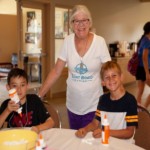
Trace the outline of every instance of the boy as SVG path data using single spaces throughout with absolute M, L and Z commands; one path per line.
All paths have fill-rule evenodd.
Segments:
M 27 94 L 28 84 L 28 77 L 25 71 L 16 67 L 9 72 L 7 80 L 7 84 L 6 86 L 8 90 L 15 88 L 19 97 L 20 101 L 20 104 L 22 108 L 22 116 L 21 116 L 16 112 L 19 107 L 20 107 L 19 104 L 15 104 L 15 102 L 9 99 L 5 100 L 2 104 L 0 110 L 0 128 L 3 126 L 4 122 L 7 122 L 7 127 L 11 128 L 12 127 L 32 127 L 31 129 L 36 132 L 39 133 L 40 131 L 48 129 L 53 127 L 54 126 L 54 122 L 50 115 L 47 111 L 42 102 L 37 95 L 33 94 Z
M 108 93 L 104 94 L 100 97 L 99 102 L 96 113 L 95 112 L 95 117 L 92 122 L 83 128 L 79 129 L 76 133 L 76 136 L 80 137 L 84 137 L 89 131 L 93 131 L 93 136 L 96 138 L 101 137 L 101 130 L 99 127 L 99 123 L 104 120 L 103 119 L 105 114 L 106 114 L 110 125 L 110 136 L 111 136 L 122 139 L 128 139 L 132 138 L 134 134 L 135 128 L 138 124 L 137 107 L 137 105 L 135 97 L 126 91 L 125 90 L 122 83 L 123 79 L 123 76 L 121 70 L 119 66 L 116 62 L 110 61 L 109 61 L 102 65 L 101 72 L 102 83 L 109 91 Z

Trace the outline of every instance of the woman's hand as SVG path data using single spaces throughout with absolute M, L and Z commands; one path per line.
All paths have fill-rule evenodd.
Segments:
M 101 136 L 101 129 L 99 128 L 93 131 L 93 137 L 96 138 L 100 138 Z
M 13 101 L 11 99 L 8 103 L 8 105 L 6 109 L 7 109 L 7 112 L 8 110 L 11 114 L 12 111 L 17 111 L 19 108 L 19 104 L 17 104 Z
M 82 138 L 85 137 L 86 133 L 87 135 L 87 130 L 86 132 L 85 128 L 83 128 L 79 129 L 78 131 L 76 131 L 75 135 L 78 137 Z

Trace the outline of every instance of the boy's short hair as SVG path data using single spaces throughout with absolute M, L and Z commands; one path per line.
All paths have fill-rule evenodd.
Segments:
M 25 70 L 18 68 L 15 68 L 11 69 L 12 70 L 8 73 L 7 82 L 8 86 L 10 83 L 11 78 L 20 77 L 22 77 L 26 79 L 26 80 L 28 84 L 28 76 Z
M 101 78 L 102 80 L 104 76 L 104 72 L 110 69 L 112 69 L 116 68 L 117 69 L 119 74 L 123 73 L 122 72 L 120 67 L 118 63 L 114 61 L 107 61 L 107 62 L 103 64 L 100 72 Z

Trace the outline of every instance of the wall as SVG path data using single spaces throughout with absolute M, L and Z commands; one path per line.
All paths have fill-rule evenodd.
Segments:
M 17 52 L 17 20 L 16 15 L 7 15 L 1 14 L 0 17 L 1 22 L 0 25 L 0 62 L 11 62 L 11 55 L 13 52 Z
M 143 33 L 142 29 L 145 22 L 150 21 L 150 19 L 148 14 L 150 14 L 150 3 L 142 3 L 138 0 L 104 0 L 98 1 L 100 0 L 94 0 L 96 5 L 92 5 L 91 2 L 88 1 L 87 5 L 91 11 L 92 13 L 93 18 L 94 26 L 96 29 L 97 34 L 101 35 L 106 39 L 107 43 L 108 43 L 120 40 L 126 40 L 130 42 L 135 41 L 135 42 L 140 38 Z
M 16 4 L 15 0 L 0 0 L 0 21 L 1 19 L 0 28 L 0 62 L 10 62 L 11 60 L 11 55 L 13 52 L 17 52 L 17 27 L 16 8 Z
M 148 14 L 150 14 L 150 2 L 140 2 L 140 0 L 95 0 L 91 1 L 83 0 L 74 1 L 60 0 L 55 0 L 55 3 L 58 4 L 68 6 L 76 4 L 84 4 L 88 7 L 91 12 L 93 19 L 93 27 L 96 28 L 96 33 L 104 37 L 107 43 L 115 42 L 116 41 L 121 40 L 125 40 L 129 42 L 136 42 L 140 37 L 142 33 L 143 33 L 142 28 L 145 22 L 149 21 L 150 19 Z
M 16 1 L 14 0 L 0 0 L 0 14 L 11 14 L 16 15 L 17 10 L 16 9 Z

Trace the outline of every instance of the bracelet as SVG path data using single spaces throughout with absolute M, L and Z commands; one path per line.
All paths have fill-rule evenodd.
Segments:
M 36 95 L 42 100 L 43 100 L 43 96 L 42 98 L 38 93 Z
M 41 99 L 41 96 L 37 93 L 36 95 Z

